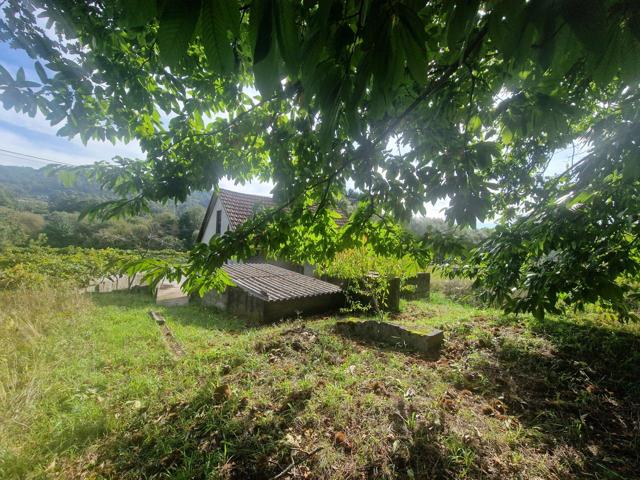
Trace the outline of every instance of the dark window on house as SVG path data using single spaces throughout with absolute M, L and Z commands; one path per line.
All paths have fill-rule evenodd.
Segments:
M 221 232 L 221 228 L 222 212 L 223 211 L 220 210 L 216 211 L 216 231 L 215 229 L 216 234 L 220 234 Z

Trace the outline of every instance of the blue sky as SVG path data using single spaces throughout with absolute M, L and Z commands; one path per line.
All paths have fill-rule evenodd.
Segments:
M 56 132 L 64 123 L 52 127 L 44 117 L 38 113 L 35 118 L 0 108 L 0 149 L 71 164 L 81 164 L 92 163 L 99 160 L 109 160 L 116 155 L 131 156 L 135 157 L 141 154 L 139 146 L 135 143 L 113 145 L 109 143 L 90 141 L 85 147 L 78 137 L 71 140 L 57 136 Z M 37 77 L 33 68 L 33 61 L 23 51 L 11 49 L 6 43 L 0 43 L 0 64 L 14 75 L 19 67 L 24 68 L 27 78 L 37 81 Z M 0 151 L 0 164 L 23 165 L 37 167 L 43 166 L 46 162 L 30 158 L 25 158 Z
M 0 165 L 20 165 L 38 168 L 48 164 L 47 160 L 77 165 L 91 163 L 101 160 L 109 160 L 118 155 L 135 158 L 141 157 L 142 153 L 136 141 L 126 144 L 119 142 L 114 145 L 108 142 L 89 141 L 86 147 L 77 137 L 71 140 L 57 136 L 55 131 L 65 123 L 52 127 L 40 113 L 33 118 L 0 108 Z M 24 68 L 27 78 L 37 80 L 32 61 L 23 51 L 10 48 L 8 44 L 0 42 L 0 64 L 14 75 L 19 67 Z M 268 194 L 272 185 L 256 182 L 238 187 L 231 181 L 227 179 L 222 181 L 220 186 L 247 193 Z M 572 149 L 568 148 L 554 156 L 547 172 L 549 174 L 559 173 L 565 169 L 572 155 Z M 442 209 L 447 206 L 447 202 L 443 201 L 433 206 L 427 205 L 427 216 L 443 218 Z M 580 151 L 575 157 L 580 159 Z M 7 152 L 17 152 L 19 155 Z
M 142 157 L 142 152 L 137 142 L 124 143 L 119 141 L 115 145 L 108 142 L 89 141 L 85 147 L 79 137 L 71 139 L 63 138 L 56 135 L 57 131 L 65 122 L 52 127 L 39 112 L 35 118 L 0 108 L 0 165 L 18 165 L 39 168 L 47 164 L 47 160 L 77 165 L 91 163 L 102 160 L 110 160 L 117 155 L 134 158 Z M 23 51 L 10 48 L 8 44 L 0 42 L 0 64 L 13 75 L 21 66 L 25 71 L 27 78 L 37 80 L 32 60 Z M 268 194 L 272 185 L 256 182 L 237 187 L 232 181 L 227 179 L 220 183 L 223 187 L 249 193 Z M 19 155 L 7 152 L 17 152 Z

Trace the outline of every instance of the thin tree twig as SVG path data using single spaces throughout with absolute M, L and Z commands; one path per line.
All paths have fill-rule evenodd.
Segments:
M 296 466 L 295 460 L 291 460 L 293 461 L 287 467 L 274 477 L 271 477 L 271 480 L 276 480 L 281 478 L 289 472 L 293 468 Z M 299 461 L 297 465 L 300 465 L 302 463 L 308 460 L 312 456 L 324 448 L 325 447 L 318 447 L 312 451 L 308 453 Z

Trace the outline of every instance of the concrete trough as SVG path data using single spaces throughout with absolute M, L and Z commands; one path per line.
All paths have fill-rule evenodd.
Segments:
M 428 333 L 423 333 L 410 330 L 402 326 L 390 323 L 369 320 L 367 321 L 342 321 L 336 323 L 336 330 L 341 334 L 367 341 L 384 343 L 400 349 L 404 349 L 430 355 L 438 355 L 443 342 L 443 332 L 435 329 Z

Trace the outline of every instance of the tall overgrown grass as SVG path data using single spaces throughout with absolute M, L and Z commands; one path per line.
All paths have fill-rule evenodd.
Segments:
M 8 440 L 19 429 L 25 428 L 27 418 L 32 418 L 36 413 L 38 401 L 46 395 L 49 387 L 48 372 L 52 361 L 57 361 L 47 355 L 48 346 L 45 341 L 48 334 L 57 329 L 69 329 L 74 330 L 81 326 L 71 325 L 79 319 L 75 312 L 91 309 L 91 303 L 88 297 L 77 292 L 62 288 L 50 288 L 36 291 L 32 290 L 0 291 L 0 439 Z M 2 442 L 0 442 L 0 456 L 8 455 L 12 452 L 2 452 Z

